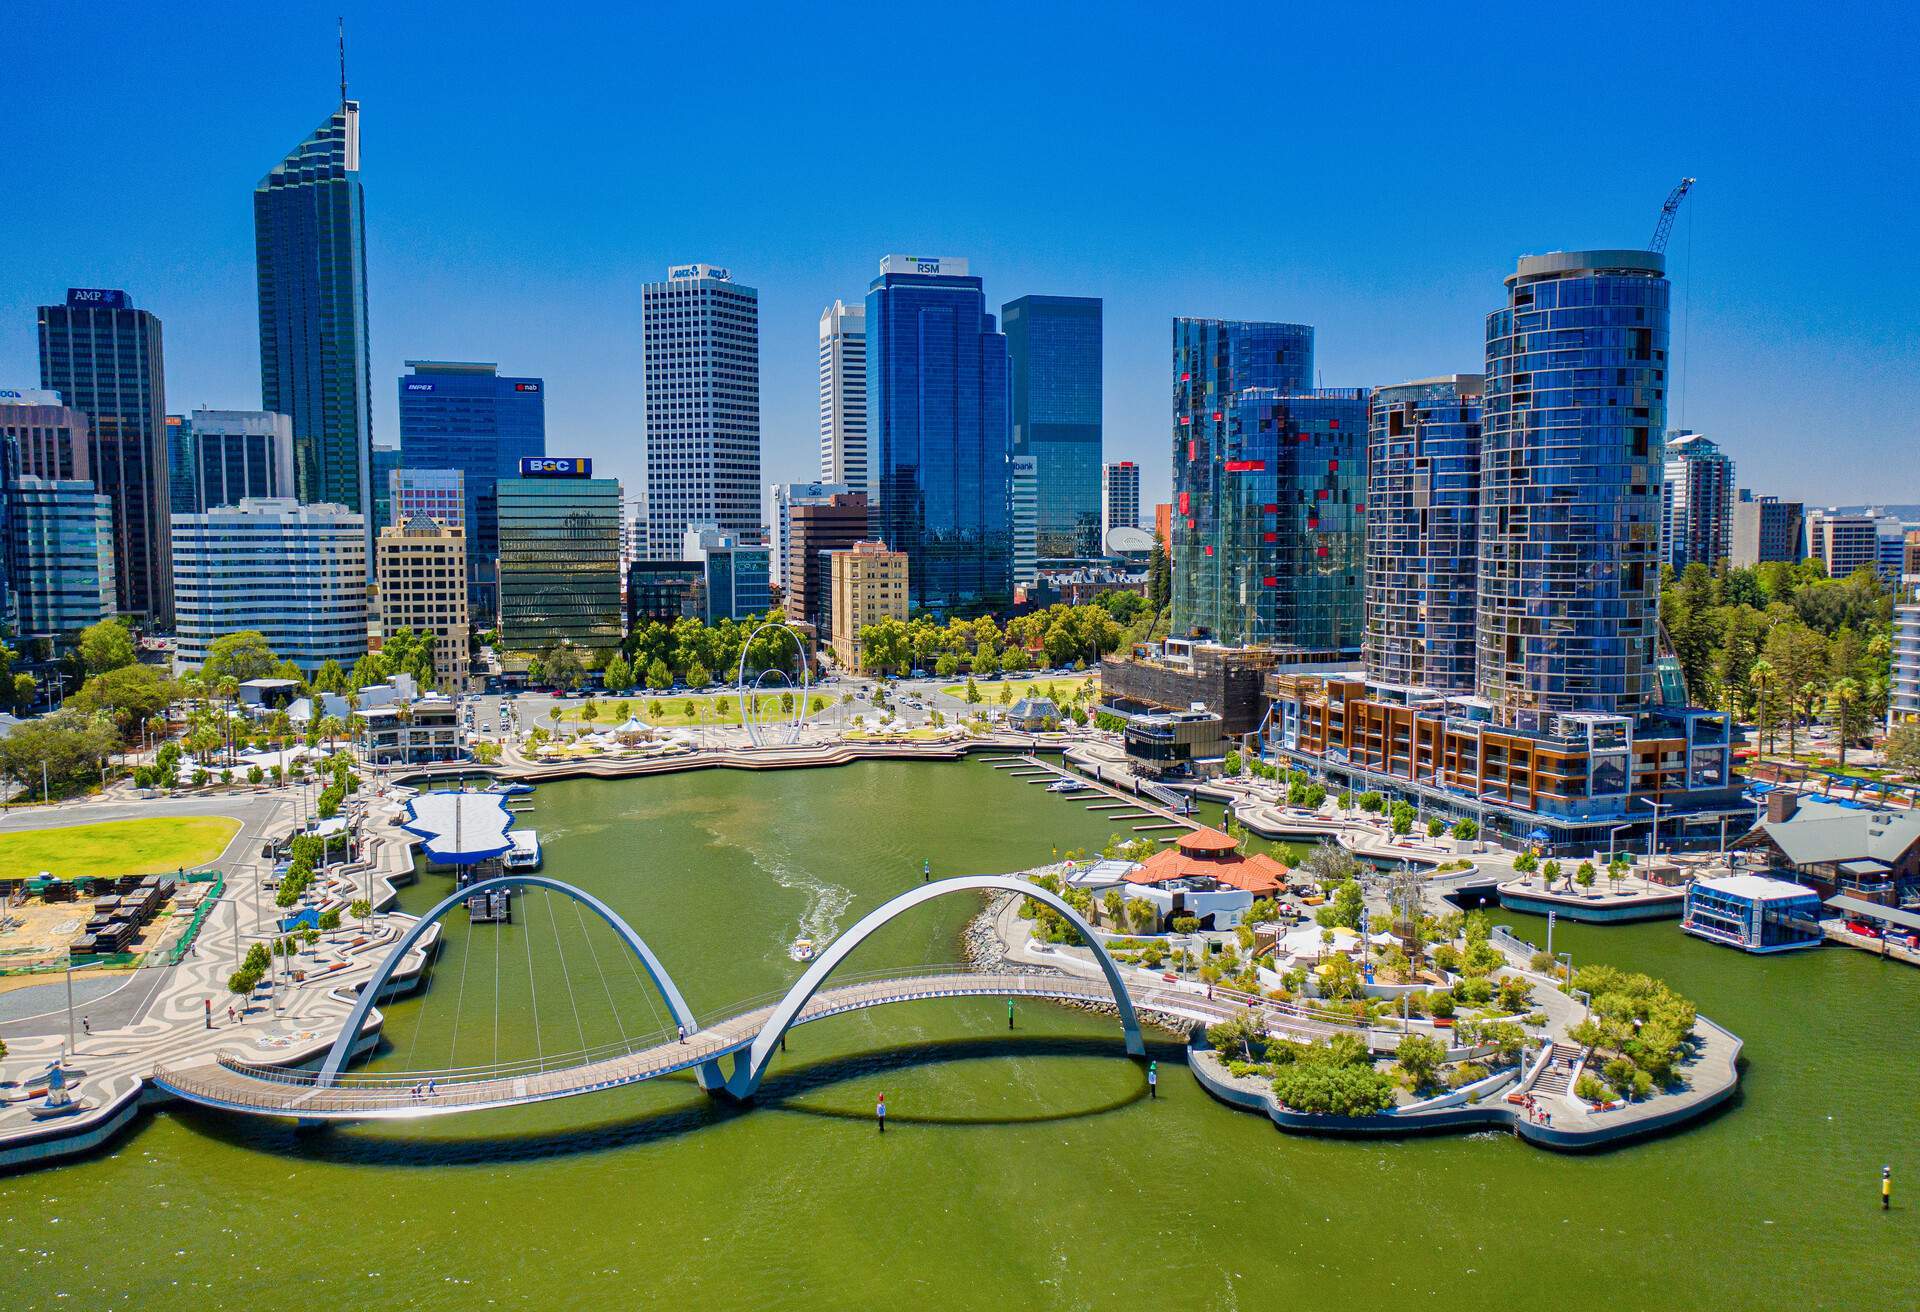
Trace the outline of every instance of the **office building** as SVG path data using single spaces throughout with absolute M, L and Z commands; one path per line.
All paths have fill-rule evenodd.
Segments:
M 1026 587 L 1035 581 L 1038 574 L 1039 552 L 1038 541 L 1039 499 L 1037 459 L 1031 455 L 1015 455 L 1010 462 L 1011 525 L 1013 548 L 1013 581 L 1016 587 Z
M 1118 527 L 1139 529 L 1141 523 L 1140 468 L 1134 461 L 1106 462 L 1103 471 L 1101 538 L 1104 545 L 1107 534 Z
M 1663 502 L 1661 452 L 1667 382 L 1669 286 L 1659 252 L 1585 251 L 1523 257 L 1507 280 L 1507 304 L 1488 316 L 1480 478 L 1477 669 L 1479 690 L 1503 724 L 1523 723 L 1549 712 L 1626 714 L 1653 702 Z
M 424 516 L 451 528 L 465 529 L 467 525 L 467 508 L 464 472 L 457 468 L 416 468 L 400 467 L 388 473 L 388 500 L 395 523 L 403 525 L 417 517 Z
M 1085 559 L 1099 554 L 1102 535 L 1103 303 L 1099 298 L 1029 295 L 1004 304 L 1001 321 L 1009 355 L 1012 454 L 1035 459 L 1036 555 L 1041 559 Z
M 1740 489 L 1732 507 L 1729 555 L 1730 563 L 1736 567 L 1749 567 L 1766 562 L 1792 562 L 1804 558 L 1805 543 L 1803 503 L 1783 501 L 1776 496 L 1754 496 L 1750 489 Z
M 332 659 L 349 668 L 367 649 L 369 572 L 365 556 L 364 517 L 336 503 L 303 504 L 291 499 L 247 499 L 236 505 L 173 517 L 174 576 L 177 600 L 176 668 L 193 669 L 202 665 L 215 638 L 245 629 L 261 632 L 276 655 L 311 673 Z
M 886 256 L 867 296 L 869 446 L 881 503 L 875 526 L 886 543 L 909 558 L 911 606 L 946 616 L 1004 611 L 1011 601 L 1013 583 L 1008 355 L 1006 340 L 985 308 L 982 281 L 968 273 L 966 260 Z
M 846 550 L 830 554 L 832 641 L 835 662 L 847 672 L 862 670 L 862 631 L 867 627 L 887 619 L 904 620 L 909 610 L 910 563 L 904 553 L 891 550 L 882 542 L 862 541 Z
M 27 474 L 19 476 L 8 491 L 5 519 L 12 604 L 15 608 L 16 632 L 20 638 L 63 638 L 112 615 L 116 605 L 111 501 L 85 480 L 49 480 Z
M 86 477 L 113 503 L 117 607 L 136 621 L 166 628 L 173 620 L 169 554 L 170 510 L 162 328 L 154 314 L 135 308 L 124 290 L 69 289 L 64 304 L 38 308 L 40 386 L 58 392 L 67 406 L 87 416 L 89 448 Z
M 630 630 L 647 621 L 670 625 L 684 616 L 704 620 L 706 613 L 706 561 L 657 561 L 641 558 L 629 561 L 625 568 L 627 616 Z
M 1235 455 L 1241 434 L 1228 432 L 1228 407 L 1239 394 L 1256 389 L 1282 394 L 1299 394 L 1312 386 L 1314 335 L 1309 325 L 1177 317 L 1173 322 L 1173 517 L 1172 632 L 1177 635 L 1201 635 L 1232 643 L 1254 640 L 1245 610 L 1255 600 L 1244 582 L 1244 565 L 1231 567 L 1220 536 L 1227 480 L 1252 471 L 1252 458 Z M 1268 572 L 1252 576 L 1258 588 L 1269 577 L 1281 588 L 1280 575 Z M 1255 524 L 1250 530 L 1260 537 L 1267 531 Z M 1256 518 L 1267 503 L 1255 502 Z
M 833 497 L 864 490 L 844 484 L 822 482 L 774 484 L 768 490 L 769 521 L 766 539 L 771 549 L 772 581 L 777 585 L 786 586 L 786 573 L 791 541 L 791 523 L 795 508 L 800 506 L 825 504 Z
M 1821 562 L 1830 578 L 1844 578 L 1861 569 L 1873 569 L 1889 580 L 1898 578 L 1905 562 L 1904 525 L 1899 519 L 1871 508 L 1863 512 L 1844 512 L 1831 508 L 1808 511 L 1805 516 L 1806 555 Z
M 296 447 L 296 494 L 301 502 L 337 504 L 360 514 L 367 540 L 366 564 L 370 567 L 373 524 L 371 389 L 368 338 L 364 196 L 360 176 L 360 105 L 343 97 L 342 104 L 257 183 L 253 196 L 263 409 L 290 418 Z
M 191 514 L 202 508 L 198 502 L 199 477 L 197 448 L 190 419 L 183 415 L 168 415 L 165 419 L 168 460 L 169 505 L 171 514 Z
M 498 582 L 500 636 L 505 650 L 534 656 L 562 642 L 593 651 L 609 652 L 622 641 L 621 580 L 619 564 L 621 488 L 617 479 L 591 477 L 591 461 L 576 457 L 536 457 L 522 461 L 523 475 L 497 481 L 499 541 Z
M 1668 435 L 1664 468 L 1663 499 L 1663 540 L 1666 559 L 1676 572 L 1683 572 L 1689 564 L 1700 563 L 1713 570 L 1730 559 L 1734 497 L 1734 462 L 1709 437 L 1689 431 L 1679 431 Z
M 434 634 L 433 661 L 434 684 L 443 691 L 458 693 L 467 689 L 470 658 L 470 617 L 467 583 L 467 555 L 464 530 L 419 514 L 401 523 L 383 528 L 376 539 L 379 610 L 383 639 L 403 629 Z
M 193 482 L 187 509 L 178 513 L 197 513 L 222 506 L 235 506 L 245 499 L 293 499 L 295 486 L 295 455 L 291 421 L 287 416 L 263 411 L 195 410 L 180 428 L 189 433 L 193 452 Z
M 845 550 L 867 537 L 870 511 L 864 491 L 836 494 L 823 501 L 798 503 L 793 507 L 789 524 L 783 605 L 788 620 L 813 625 L 817 634 L 827 634 L 831 584 L 829 552 Z
M 682 538 L 681 560 L 703 563 L 707 623 L 715 624 L 725 620 L 741 621 L 759 619 L 772 609 L 770 578 L 770 549 L 757 543 L 741 542 L 714 524 L 689 526 Z
M 866 309 L 864 303 L 851 304 L 837 300 L 820 315 L 819 330 L 820 446 L 820 481 L 872 494 L 868 449 Z
M 497 615 L 498 510 L 496 496 L 498 480 L 518 476 L 522 459 L 545 456 L 544 381 L 536 377 L 499 375 L 494 362 L 406 360 L 409 372 L 397 379 L 402 468 L 408 470 L 457 470 L 461 475 L 466 503 L 462 523 L 468 532 L 470 610 L 481 625 L 491 624 Z
M 1172 503 L 1156 503 L 1154 507 L 1154 535 L 1163 550 L 1168 552 L 1170 561 L 1173 538 L 1173 530 Z
M 1893 613 L 1893 648 L 1890 666 L 1887 725 L 1890 732 L 1894 725 L 1920 723 L 1920 583 L 1909 581 L 1902 584 Z
M 1367 677 L 1383 683 L 1464 694 L 1474 691 L 1476 650 L 1475 618 L 1482 378 L 1478 375 L 1451 375 L 1375 389 L 1372 399 L 1366 496 L 1365 655 Z
M 63 404 L 59 393 L 47 389 L 0 389 L 0 442 L 12 443 L 17 449 L 19 473 L 53 481 L 90 480 L 90 430 L 86 414 Z
M 670 267 L 666 280 L 642 285 L 643 378 L 643 482 L 641 498 L 646 517 L 646 555 L 653 559 L 675 559 L 688 526 L 711 523 L 740 543 L 758 542 L 761 528 L 758 291 L 732 281 L 730 271 L 701 263 Z

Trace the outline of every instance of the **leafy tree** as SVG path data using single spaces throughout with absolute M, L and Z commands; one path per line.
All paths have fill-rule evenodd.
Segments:
M 270 676 L 278 662 L 264 635 L 255 630 L 243 630 L 218 636 L 209 646 L 207 657 L 201 669 L 202 680 L 230 679 L 238 683 Z
M 1153 904 L 1144 899 L 1135 898 L 1128 901 L 1127 906 L 1129 918 L 1136 933 L 1145 933 L 1155 925 L 1157 918 L 1157 912 Z
M 1473 841 L 1479 837 L 1479 828 L 1477 822 L 1470 818 L 1463 818 L 1455 821 L 1452 827 L 1452 836 L 1458 840 L 1467 841 Z
M 1169 545 L 1156 528 L 1153 548 L 1149 560 L 1147 604 L 1155 611 L 1165 610 L 1170 603 L 1171 583 L 1171 569 Z
M 52 714 L 18 724 L 0 742 L 0 775 L 15 780 L 29 797 L 39 792 L 44 778 L 51 791 L 62 793 L 98 780 L 98 771 L 120 744 L 118 733 L 106 715 L 64 708 Z
M 549 648 L 542 656 L 547 682 L 563 688 L 571 688 L 578 684 L 585 672 L 580 653 L 571 643 L 561 642 Z
M 1597 872 L 1592 860 L 1583 860 L 1578 867 L 1574 881 L 1585 891 L 1590 891 L 1597 878 Z
M 134 664 L 136 655 L 132 633 L 119 618 L 108 618 L 83 628 L 78 635 L 76 650 L 83 668 L 88 675 L 96 676 Z
M 673 681 L 671 672 L 664 660 L 656 658 L 648 667 L 646 675 L 646 685 L 649 690 L 657 692 L 671 688 Z
M 1106 890 L 1102 901 L 1106 922 L 1120 927 L 1123 923 L 1123 896 L 1117 888 Z
M 965 698 L 969 705 L 978 705 L 983 701 L 983 697 L 973 677 L 969 675 L 965 687 Z
M 705 665 L 696 660 L 688 668 L 686 678 L 689 685 L 696 688 L 704 688 L 712 682 L 712 674 Z
M 1437 1039 L 1423 1034 L 1405 1034 L 1395 1051 L 1396 1066 L 1415 1093 L 1425 1093 L 1433 1087 L 1446 1057 L 1446 1046 Z
M 1438 817 L 1428 819 L 1427 832 L 1429 838 L 1437 839 L 1447 830 L 1446 822 Z
M 616 653 L 608 662 L 603 675 L 603 682 L 608 692 L 621 693 L 629 691 L 633 687 L 634 678 L 631 664 L 623 653 Z
M 181 695 L 180 684 L 158 667 L 128 664 L 111 668 L 90 678 L 67 701 L 68 708 L 88 712 L 101 711 L 110 716 L 125 738 L 135 737 L 146 722 L 170 707 Z
M 1883 750 L 1887 765 L 1908 774 L 1920 773 L 1920 723 L 1906 722 L 1895 726 L 1886 740 Z

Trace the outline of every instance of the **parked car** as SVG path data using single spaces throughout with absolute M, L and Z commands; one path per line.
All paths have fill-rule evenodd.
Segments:
M 1882 931 L 1864 922 L 1856 920 L 1849 920 L 1846 924 L 1846 929 L 1854 934 L 1872 939 L 1878 939 L 1882 937 Z

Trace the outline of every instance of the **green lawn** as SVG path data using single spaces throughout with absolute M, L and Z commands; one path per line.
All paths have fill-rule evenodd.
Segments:
M 0 833 L 0 878 L 29 878 L 44 870 L 64 878 L 169 873 L 183 867 L 190 869 L 206 865 L 221 854 L 240 828 L 240 821 L 227 817 L 168 817 Z
M 1090 673 L 1070 676 L 1027 678 L 981 682 L 977 684 L 985 705 L 999 705 L 1002 687 L 1011 687 L 1013 700 L 1034 696 L 1046 696 L 1049 688 L 1057 687 L 1061 696 L 1067 698 L 1082 685 L 1095 682 L 1096 676 Z M 939 690 L 944 694 L 962 702 L 966 701 L 966 683 L 964 679 L 957 683 L 944 686 Z
M 738 726 L 741 722 L 741 699 L 733 693 L 700 695 L 643 693 L 591 699 L 597 716 L 589 722 L 584 715 L 588 702 L 559 703 L 565 707 L 562 723 L 570 728 L 605 729 L 623 722 L 627 714 L 638 716 L 643 722 L 668 726 L 725 724 Z M 764 703 L 763 717 L 781 717 L 779 691 L 760 693 Z M 522 727 L 554 727 L 550 717 L 542 716 L 536 721 L 522 721 Z M 829 708 L 837 702 L 835 697 L 822 692 L 811 694 Z M 716 711 L 716 704 L 723 698 L 728 706 L 724 715 Z M 690 702 L 696 713 L 690 718 L 684 712 Z M 621 702 L 626 702 L 626 713 L 616 714 Z M 660 709 L 657 713 L 652 708 L 657 701 Z

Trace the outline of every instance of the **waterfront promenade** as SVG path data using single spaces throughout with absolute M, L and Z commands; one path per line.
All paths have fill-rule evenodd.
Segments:
M 126 978 L 110 995 L 75 1005 L 70 1048 L 64 984 L 58 974 L 31 989 L 34 1012 L 0 1026 L 8 1051 L 3 1070 L 13 1084 L 0 1104 L 0 1168 L 50 1160 L 96 1147 L 127 1124 L 152 1097 L 149 1077 L 158 1063 L 208 1059 L 219 1052 L 245 1052 L 260 1060 L 308 1060 L 333 1040 L 351 1005 L 350 991 L 363 984 L 412 918 L 376 914 L 365 929 L 343 927 L 294 957 L 305 980 L 277 979 L 243 1002 L 228 991 L 227 979 L 248 947 L 274 937 L 281 911 L 258 885 L 261 841 L 295 825 L 295 804 L 288 793 L 234 793 L 223 796 L 70 805 L 54 813 L 11 814 L 18 827 L 87 823 L 155 814 L 218 814 L 242 817 L 242 828 L 218 863 L 227 881 L 226 891 L 200 928 L 193 950 L 174 965 L 155 965 L 118 973 Z M 392 808 L 377 803 L 368 810 L 362 862 L 328 868 L 318 905 L 342 907 L 366 893 L 377 908 L 391 900 L 393 882 L 412 871 L 412 839 L 391 825 Z M 41 1112 L 44 1097 L 25 1092 L 44 1088 L 44 1071 L 62 1059 L 76 1110 L 56 1117 Z M 396 972 L 403 986 L 414 984 L 425 958 L 423 949 Z M 245 1008 L 230 1023 L 227 1007 Z

